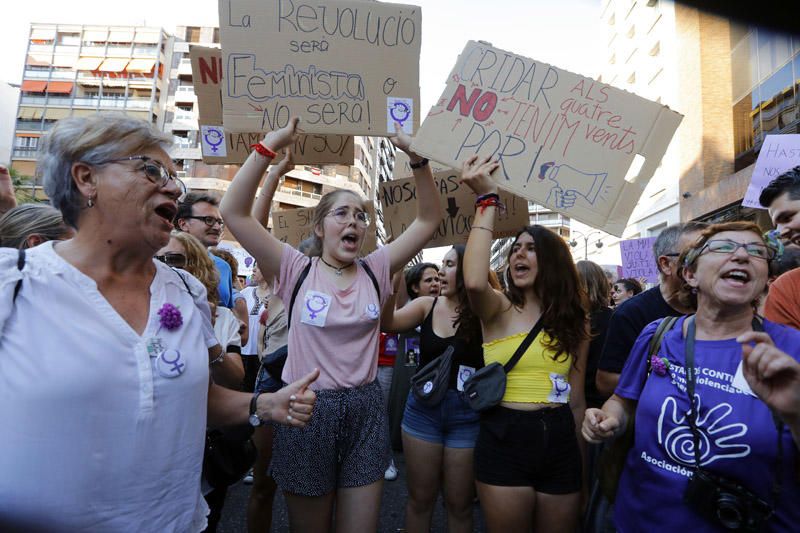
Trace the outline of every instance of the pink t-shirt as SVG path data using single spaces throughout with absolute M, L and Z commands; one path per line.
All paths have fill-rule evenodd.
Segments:
M 291 383 L 316 368 L 320 369 L 321 375 L 311 388 L 317 390 L 357 387 L 371 382 L 376 378 L 379 341 L 380 311 L 383 303 L 391 291 L 388 248 L 382 247 L 364 258 L 377 279 L 380 290 L 380 301 L 370 277 L 357 261 L 357 277 L 350 287 L 340 291 L 333 283 L 332 274 L 319 270 L 319 258 L 313 258 L 311 268 L 297 295 L 291 319 L 288 356 L 282 375 L 283 382 Z M 284 245 L 276 293 L 288 306 L 296 281 L 310 259 L 288 245 Z

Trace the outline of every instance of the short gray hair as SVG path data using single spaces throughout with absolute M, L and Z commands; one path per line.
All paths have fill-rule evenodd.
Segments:
M 678 254 L 682 251 L 676 249 L 679 239 L 683 234 L 701 231 L 709 225 L 703 222 L 689 221 L 691 222 L 674 224 L 667 227 L 661 231 L 653 245 L 653 252 L 656 262 L 660 256 L 664 256 L 670 254 Z
M 72 164 L 79 162 L 97 166 L 112 159 L 130 156 L 155 147 L 160 147 L 166 150 L 172 145 L 170 136 L 157 131 L 146 121 L 119 114 L 98 114 L 87 117 L 75 117 L 59 120 L 44 138 L 37 164 L 37 174 L 43 179 L 44 189 L 50 200 L 52 205 L 61 211 L 65 222 L 76 227 L 78 217 L 85 204 L 85 200 L 79 192 L 72 177 Z
M 37 235 L 46 241 L 60 239 L 70 231 L 69 227 L 65 224 L 61 213 L 51 206 L 44 204 L 28 203 L 13 208 L 0 217 L 0 247 L 7 247 L 20 249 L 29 247 L 27 242 L 30 236 Z

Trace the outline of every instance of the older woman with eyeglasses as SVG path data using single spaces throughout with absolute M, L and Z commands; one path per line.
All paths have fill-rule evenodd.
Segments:
M 149 123 L 118 115 L 63 119 L 45 137 L 38 164 L 48 195 L 67 223 L 77 228 L 75 237 L 67 241 L 51 241 L 26 251 L 0 249 L 0 426 L 6 429 L 0 443 L 0 530 L 105 531 L 200 531 L 205 527 L 207 510 L 199 486 L 206 424 L 221 425 L 268 419 L 301 427 L 309 420 L 316 395 L 306 387 L 318 375 L 314 371 L 278 393 L 258 396 L 226 390 L 209 382 L 209 364 L 221 351 L 213 333 L 205 288 L 193 277 L 154 260 L 153 255 L 168 242 L 177 200 L 184 190 L 168 154 L 169 138 L 153 130 Z
M 683 251 L 679 259 L 685 284 L 682 296 L 686 305 L 696 306 L 696 315 L 678 318 L 671 329 L 666 329 L 652 356 L 649 346 L 661 321 L 648 325 L 635 343 L 614 395 L 599 409 L 587 409 L 582 435 L 591 443 L 613 438 L 623 433 L 630 417 L 635 417 L 634 442 L 627 456 L 616 499 L 615 519 L 618 531 L 719 531 L 727 529 L 746 531 L 794 531 L 800 521 L 800 483 L 797 470 L 800 429 L 800 332 L 756 316 L 753 306 L 765 288 L 769 260 L 776 252 L 752 222 L 732 222 L 709 226 L 694 245 Z

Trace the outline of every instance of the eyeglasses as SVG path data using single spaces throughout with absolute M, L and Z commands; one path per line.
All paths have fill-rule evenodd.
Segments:
M 668 253 L 662 254 L 662 256 L 669 257 L 679 257 L 680 255 L 680 253 L 674 252 L 670 252 L 672 253 Z
M 107 160 L 100 164 L 117 163 L 127 161 L 134 161 L 138 160 L 143 162 L 143 167 L 137 170 L 143 171 L 147 179 L 160 187 L 166 187 L 170 180 L 174 181 L 180 191 L 181 195 L 186 194 L 186 187 L 184 183 L 173 174 L 172 174 L 161 164 L 148 156 L 139 155 L 129 157 Z
M 328 212 L 326 216 L 332 216 L 337 223 L 342 224 L 346 224 L 350 222 L 351 218 L 351 210 L 346 207 L 339 207 Z M 366 228 L 370 223 L 370 218 L 367 212 L 359 210 L 354 210 L 352 215 L 355 220 L 357 226 Z
M 774 255 L 774 250 L 762 243 L 739 243 L 735 241 L 725 239 L 723 240 L 710 240 L 701 248 L 701 252 L 706 249 L 713 253 L 728 254 L 733 254 L 740 248 L 744 248 L 748 255 L 755 258 L 766 260 L 771 259 Z
M 158 255 L 154 256 L 154 258 L 170 266 L 179 268 L 183 268 L 186 266 L 187 260 L 186 256 L 184 254 L 172 252 L 168 252 L 162 255 Z
M 212 227 L 217 223 L 222 229 L 225 225 L 223 219 L 210 216 L 185 216 L 179 218 L 202 220 L 208 227 Z

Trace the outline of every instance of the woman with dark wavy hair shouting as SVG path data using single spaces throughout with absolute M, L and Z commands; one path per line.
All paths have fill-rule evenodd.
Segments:
M 473 156 L 463 166 L 462 179 L 478 196 L 477 207 L 464 259 L 464 278 L 471 305 L 482 324 L 485 363 L 507 363 L 541 317 L 542 329 L 507 376 L 506 389 L 500 404 L 482 413 L 475 453 L 475 467 L 478 493 L 490 532 L 525 531 L 572 532 L 577 526 L 582 478 L 582 460 L 576 430 L 580 428 L 584 406 L 584 376 L 589 337 L 585 295 L 567 245 L 560 236 L 541 226 L 527 226 L 518 234 L 509 251 L 505 293 L 494 289 L 487 282 L 489 255 L 496 214 L 501 207 L 495 182 L 489 176 L 499 165 L 495 162 Z

